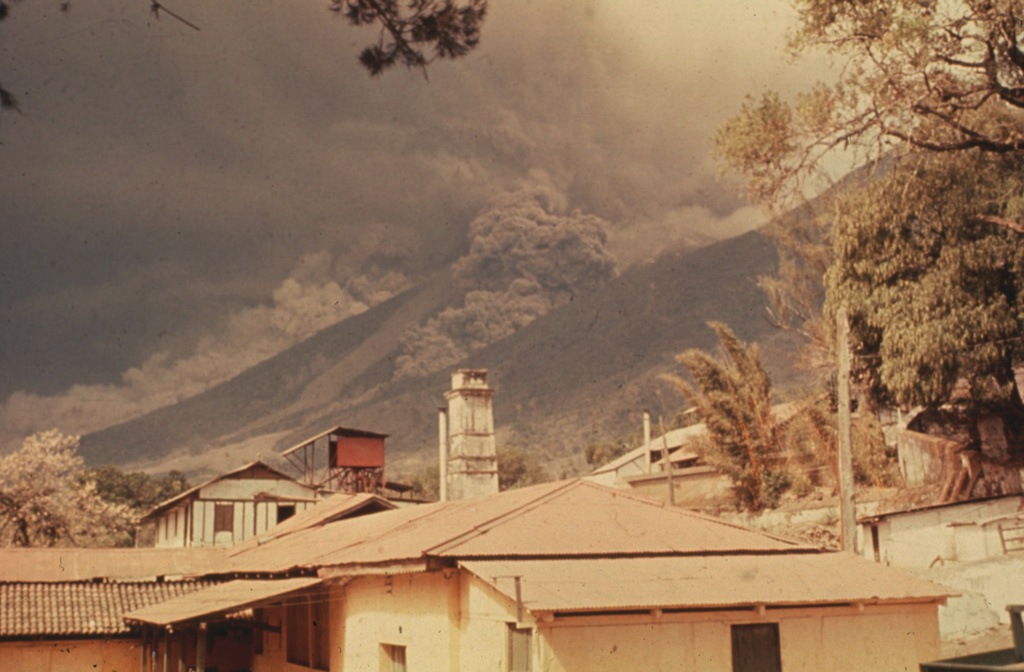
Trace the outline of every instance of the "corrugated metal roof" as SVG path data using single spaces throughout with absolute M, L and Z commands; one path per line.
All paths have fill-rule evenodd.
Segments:
M 126 613 L 184 595 L 212 585 L 210 581 L 169 581 L 165 582 L 136 582 L 114 583 L 80 582 L 46 583 L 0 583 L 0 637 L 95 635 L 116 635 L 130 632 L 130 627 L 122 620 Z
M 523 605 L 531 611 L 542 612 L 707 608 L 738 608 L 758 605 L 789 606 L 842 603 L 871 603 L 939 600 L 957 593 L 938 585 L 846 553 L 815 553 L 811 554 L 703 556 L 628 558 L 463 561 L 458 564 L 515 601 L 515 576 L 520 577 Z
M 301 530 L 319 527 L 331 522 L 348 518 L 398 508 L 393 504 L 384 498 L 369 493 L 347 494 L 342 493 L 331 496 L 278 524 L 263 534 L 248 539 L 235 545 L 236 549 L 253 547 Z
M 82 581 L 95 579 L 132 580 L 159 577 L 192 577 L 222 571 L 228 560 L 227 549 L 223 547 L 198 547 L 190 548 L 0 548 L 0 582 L 55 582 Z
M 292 578 L 276 580 L 236 580 L 199 590 L 177 598 L 146 606 L 123 615 L 129 621 L 146 623 L 160 626 L 220 618 L 230 613 L 318 585 L 323 581 L 317 578 Z
M 756 552 L 769 553 L 815 549 L 761 532 L 751 530 L 685 510 L 666 507 L 658 502 L 578 479 L 510 491 L 493 496 L 419 506 L 330 523 L 322 527 L 299 531 L 280 540 L 232 552 L 235 571 L 266 572 L 283 571 L 296 567 L 316 567 L 420 561 L 429 556 L 462 558 L 475 557 L 572 556 L 627 554 Z

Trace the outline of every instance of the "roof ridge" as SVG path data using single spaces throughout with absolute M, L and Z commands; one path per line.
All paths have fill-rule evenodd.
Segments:
M 533 509 L 545 502 L 581 485 L 587 482 L 582 478 L 578 477 L 560 482 L 554 480 L 555 487 L 528 501 L 504 512 L 448 539 L 440 543 L 422 550 L 424 556 L 449 550 L 469 539 L 484 533 L 506 520 Z

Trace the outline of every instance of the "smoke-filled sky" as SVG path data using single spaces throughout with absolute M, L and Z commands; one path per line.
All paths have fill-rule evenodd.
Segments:
M 738 184 L 718 182 L 707 138 L 752 93 L 806 89 L 818 67 L 787 63 L 781 47 L 793 15 L 784 0 L 702 2 L 675 0 L 491 0 L 481 46 L 464 60 L 433 64 L 428 77 L 401 69 L 371 79 L 355 59 L 376 32 L 353 29 L 327 9 L 327 0 L 167 0 L 167 6 L 202 28 L 198 32 L 168 17 L 154 20 L 146 0 L 73 0 L 67 13 L 53 0 L 17 2 L 0 28 L 0 82 L 18 96 L 21 112 L 0 114 L 0 452 L 17 436 L 55 426 L 67 432 L 85 432 L 193 393 L 345 317 L 365 310 L 468 251 L 468 224 L 504 196 L 538 184 L 559 195 L 564 211 L 596 216 L 606 223 L 609 249 L 620 269 L 694 237 L 724 237 L 758 225 L 760 216 L 737 197 Z

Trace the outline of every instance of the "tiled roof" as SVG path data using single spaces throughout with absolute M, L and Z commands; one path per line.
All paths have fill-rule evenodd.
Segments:
M 0 638 L 39 636 L 98 635 L 116 635 L 131 632 L 123 619 L 124 614 L 214 585 L 211 581 L 190 581 L 104 583 L 100 582 L 25 583 L 0 583 Z
M 447 558 L 616 555 L 801 552 L 816 549 L 681 509 L 667 508 L 660 503 L 579 479 L 514 490 L 493 496 L 424 505 L 339 521 L 321 527 L 296 532 L 282 539 L 231 552 L 234 571 L 275 572 L 300 567 L 309 568 L 423 561 L 430 556 Z
M 943 587 L 847 553 L 805 553 L 772 555 L 670 556 L 639 558 L 625 558 L 462 561 L 460 565 L 514 601 L 515 597 L 515 577 L 519 577 L 523 604 L 528 610 L 544 612 L 643 609 L 741 608 L 761 604 L 777 606 L 925 601 L 934 601 L 956 593 Z
M 227 565 L 227 549 L 223 547 L 198 547 L 188 548 L 0 548 L 0 582 L 60 582 L 99 579 L 138 580 L 160 577 L 193 577 L 222 571 Z

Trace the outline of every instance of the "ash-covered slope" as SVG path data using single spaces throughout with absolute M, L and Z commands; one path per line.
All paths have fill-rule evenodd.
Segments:
M 756 276 L 769 272 L 776 258 L 773 248 L 759 233 L 753 232 L 683 254 L 667 253 L 652 263 L 637 266 L 467 358 L 456 366 L 488 369 L 496 391 L 495 412 L 500 441 L 529 446 L 551 459 L 578 451 L 592 441 L 613 438 L 637 423 L 641 408 L 669 417 L 682 404 L 678 395 L 656 377 L 659 373 L 678 370 L 673 357 L 689 347 L 710 348 L 716 344 L 707 320 L 725 321 L 742 339 L 764 341 L 778 336 L 764 318 L 764 297 L 756 285 Z M 394 359 L 401 353 L 399 339 L 404 330 L 462 299 L 447 274 L 438 274 L 425 283 L 361 315 L 337 324 L 233 379 L 191 399 L 83 438 L 82 453 L 91 464 L 143 462 L 186 448 L 192 455 L 279 432 L 279 448 L 338 423 L 389 433 L 389 460 L 410 465 L 420 453 L 433 455 L 436 438 L 436 410 L 448 385 L 451 368 L 429 375 L 394 379 Z

